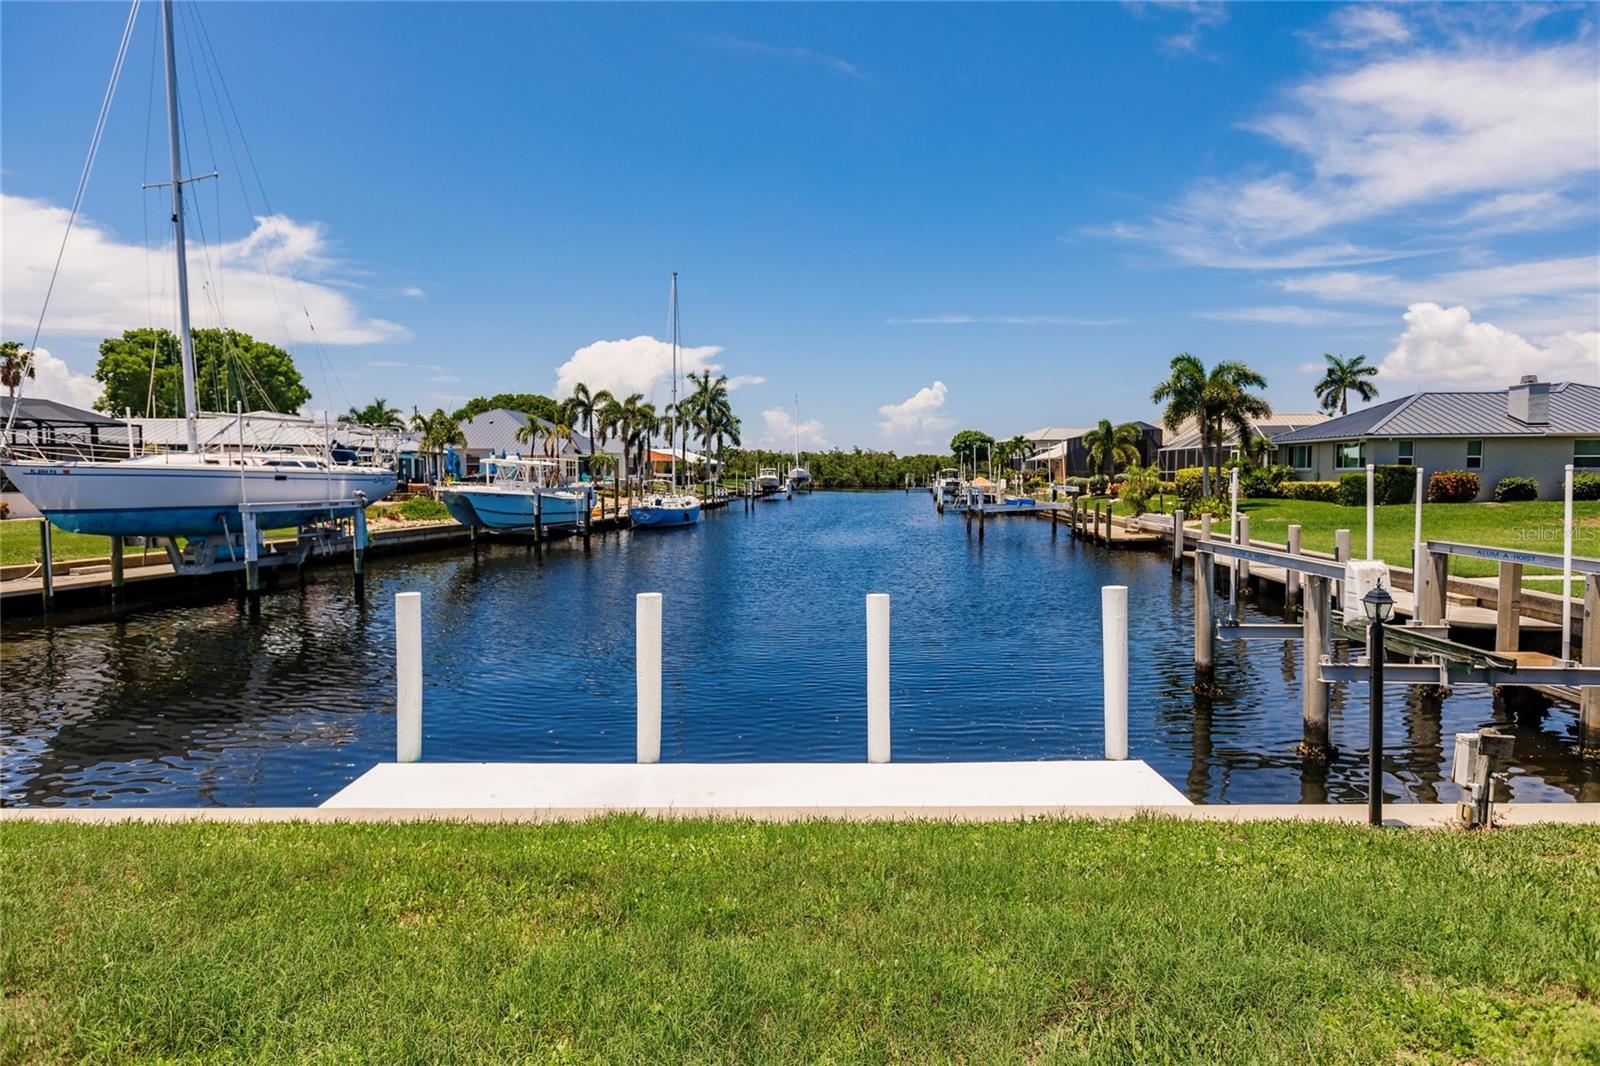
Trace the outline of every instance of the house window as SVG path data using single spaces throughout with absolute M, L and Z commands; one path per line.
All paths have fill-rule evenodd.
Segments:
M 1407 440 L 1397 442 L 1397 465 L 1411 466 L 1414 465 L 1414 442 Z
M 1297 470 L 1309 470 L 1312 466 L 1311 457 L 1312 449 L 1310 445 L 1292 445 L 1290 449 L 1290 465 Z
M 1468 440 L 1466 446 L 1466 469 L 1480 469 L 1483 464 L 1483 442 L 1479 440 Z
M 1359 441 L 1344 441 L 1336 443 L 1336 467 L 1341 470 L 1358 469 L 1365 466 L 1365 452 L 1364 443 Z
M 1600 440 L 1575 440 L 1573 464 L 1575 468 L 1600 468 Z

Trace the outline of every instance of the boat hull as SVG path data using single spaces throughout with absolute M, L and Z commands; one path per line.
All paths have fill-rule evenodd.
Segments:
M 697 523 L 702 510 L 698 504 L 687 508 L 642 506 L 630 508 L 630 517 L 635 528 L 657 528 L 680 527 Z
M 533 529 L 536 523 L 535 492 L 503 492 L 488 488 L 458 488 L 445 491 L 442 495 L 443 501 L 453 517 L 461 524 L 503 531 Z M 576 526 L 581 522 L 587 499 L 586 494 L 554 491 L 544 491 L 538 506 L 537 521 L 545 528 Z
M 57 527 L 71 532 L 111 536 L 204 536 L 241 531 L 241 504 L 248 502 L 261 528 L 302 526 L 331 517 L 334 505 L 346 506 L 361 492 L 370 504 L 392 493 L 397 480 L 392 472 L 366 468 L 311 469 L 248 465 L 242 476 L 237 466 L 128 461 L 123 463 L 48 462 L 4 464 L 5 474 L 40 512 Z

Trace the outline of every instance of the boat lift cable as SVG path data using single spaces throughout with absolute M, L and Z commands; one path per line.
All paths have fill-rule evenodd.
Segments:
M 274 211 L 231 95 L 226 78 L 218 61 L 199 5 L 194 5 L 193 18 L 203 44 L 208 70 L 215 67 L 214 95 L 219 85 L 221 90 L 218 107 L 225 103 L 239 135 L 239 139 L 267 215 L 274 219 L 278 217 Z M 347 405 L 354 406 L 321 340 L 292 261 L 286 252 L 283 257 L 285 270 L 293 285 L 303 313 L 316 351 L 326 374 L 330 376 Z M 285 325 L 285 341 L 290 337 Z M 232 151 L 231 134 L 227 140 Z M 245 183 L 241 180 L 240 185 L 242 190 Z M 228 134 L 225 122 L 223 131 Z
M 132 36 L 140 0 L 132 0 L 119 43 L 115 60 L 101 104 L 69 214 L 29 347 L 23 358 L 23 371 L 18 389 L 19 395 L 31 369 L 43 324 L 73 225 L 79 213 L 97 154 Z M 14 402 L 6 420 L 3 442 L 8 447 L 19 407 Z

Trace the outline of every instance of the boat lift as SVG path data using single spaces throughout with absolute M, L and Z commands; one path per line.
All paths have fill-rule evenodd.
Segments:
M 1364 659 L 1340 664 L 1330 656 L 1333 633 L 1364 644 L 1367 629 L 1334 621 L 1331 609 L 1332 584 L 1349 582 L 1360 563 L 1346 564 L 1220 540 L 1202 539 L 1195 544 L 1195 666 L 1208 675 L 1215 666 L 1215 639 L 1303 640 L 1303 755 L 1325 758 L 1328 752 L 1328 684 L 1370 681 L 1372 664 Z M 1489 652 L 1449 640 L 1444 599 L 1449 554 L 1560 568 L 1565 560 L 1560 556 L 1438 541 L 1424 543 L 1422 584 L 1412 624 L 1386 626 L 1385 634 L 1395 649 L 1425 662 L 1384 664 L 1383 683 L 1404 685 L 1573 686 L 1579 690 L 1579 749 L 1600 753 L 1600 559 L 1570 558 L 1571 570 L 1587 576 L 1582 662 L 1505 651 Z M 1227 559 L 1230 566 L 1251 562 L 1280 567 L 1302 578 L 1304 606 L 1301 624 L 1243 624 L 1232 614 L 1217 621 L 1215 614 L 1216 559 Z

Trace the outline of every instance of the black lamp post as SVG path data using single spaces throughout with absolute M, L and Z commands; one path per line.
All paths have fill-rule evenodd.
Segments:
M 1394 601 L 1386 589 L 1379 585 L 1370 590 L 1362 599 L 1363 609 L 1369 621 L 1368 652 L 1371 672 L 1369 682 L 1370 694 L 1369 809 L 1369 825 L 1382 826 L 1381 762 L 1383 742 L 1382 737 L 1384 649 L 1384 627 L 1393 615 Z

